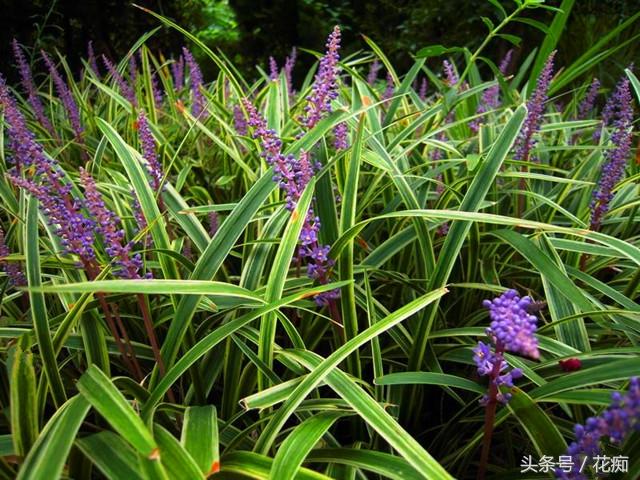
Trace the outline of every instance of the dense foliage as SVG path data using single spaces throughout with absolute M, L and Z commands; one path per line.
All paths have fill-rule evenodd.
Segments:
M 184 35 L 220 72 L 209 84 L 189 47 L 168 59 L 149 48 L 142 37 L 118 63 L 91 50 L 78 74 L 59 56 L 37 53 L 49 75 L 34 78 L 22 44 L 12 44 L 21 82 L 12 87 L 0 76 L 0 290 L 0 477 L 28 479 L 77 478 L 141 479 L 252 478 L 521 478 L 523 458 L 547 458 L 547 465 L 530 478 L 590 478 L 597 453 L 629 458 L 627 470 L 614 479 L 640 476 L 640 357 L 640 245 L 636 111 L 640 85 L 632 67 L 616 69 L 617 40 L 634 22 L 621 23 L 568 65 L 555 50 L 570 9 L 549 9 L 553 19 L 539 47 L 523 58 L 508 50 L 503 58 L 487 59 L 484 48 L 496 41 L 517 41 L 503 32 L 514 21 L 525 23 L 531 8 L 547 8 L 541 0 L 515 1 L 512 10 L 496 9 L 488 36 L 473 49 L 425 46 L 407 71 L 397 71 L 379 46 L 367 38 L 369 51 L 344 58 L 341 54 L 341 29 L 335 26 L 312 69 L 300 75 L 294 64 L 303 51 L 273 60 L 257 80 L 243 77 L 231 62 L 164 16 L 146 13 Z M 606 64 L 619 81 L 608 90 L 584 73 Z M 549 468 L 549 457 L 566 461 Z

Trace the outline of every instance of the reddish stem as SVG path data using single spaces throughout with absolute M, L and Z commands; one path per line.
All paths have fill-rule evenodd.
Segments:
M 485 419 L 482 451 L 478 473 L 477 480 L 484 480 L 486 472 L 494 427 L 494 423 L 497 404 L 497 396 L 498 392 L 497 379 L 500 374 L 500 368 L 502 364 L 504 348 L 499 342 L 496 346 L 495 361 L 492 372 L 490 374 L 488 399 L 485 408 Z

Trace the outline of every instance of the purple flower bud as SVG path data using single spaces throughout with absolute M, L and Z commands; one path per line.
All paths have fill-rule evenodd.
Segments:
M 490 87 L 484 91 L 479 104 L 476 110 L 476 114 L 480 114 L 498 108 L 500 105 L 499 93 L 500 95 L 500 88 L 497 84 Z M 510 64 L 513 50 L 511 48 L 505 55 L 505 56 L 501 62 L 499 68 L 500 73 L 504 76 Z M 480 119 L 475 119 L 469 123 L 469 126 L 474 133 L 478 132 L 480 123 Z
M 206 102 L 202 90 L 205 88 L 204 85 L 202 73 L 198 64 L 189 50 L 184 46 L 182 50 L 187 65 L 189 69 L 191 90 L 193 97 L 192 112 L 193 116 L 198 117 L 206 118 L 207 114 L 206 107 Z
M 539 359 L 538 342 L 534 334 L 537 328 L 537 317 L 529 313 L 528 309 L 532 303 L 531 298 L 527 296 L 520 298 L 516 290 L 509 290 L 500 296 L 492 300 L 485 300 L 482 305 L 490 311 L 491 325 L 486 333 L 495 340 L 498 347 L 503 346 L 506 350 L 524 355 L 535 359 Z
M 158 83 L 158 73 L 151 75 L 151 91 L 154 101 L 155 108 L 157 109 L 161 108 L 163 99 L 163 93 Z
M 336 150 L 344 150 L 348 149 L 349 145 L 348 138 L 348 127 L 346 122 L 342 122 L 335 126 L 333 131 L 334 135 L 334 146 Z
M 534 135 L 539 132 L 541 126 L 545 104 L 547 100 L 547 94 L 553 71 L 553 63 L 556 51 L 553 51 L 549 56 L 540 74 L 536 87 L 527 103 L 528 114 L 522 129 L 516 143 L 516 151 L 514 157 L 517 160 L 528 161 L 530 153 L 535 144 Z
M 288 57 L 286 57 L 285 64 L 283 68 L 287 85 L 289 98 L 291 99 L 295 96 L 295 92 L 293 88 L 292 74 L 296 62 L 297 52 L 296 47 L 293 47 Z
M 104 64 L 112 78 L 115 82 L 121 94 L 135 107 L 137 107 L 137 99 L 135 94 L 135 90 L 131 86 L 124 78 L 116 68 L 112 62 L 104 55 L 102 55 L 102 59 Z
M 99 68 L 97 62 L 97 61 L 93 47 L 93 42 L 90 40 L 87 45 L 88 62 L 90 67 L 96 76 L 100 76 Z
M 151 179 L 151 186 L 154 192 L 158 192 L 162 184 L 163 178 L 164 176 L 162 166 L 157 155 L 155 140 L 149 126 L 147 118 L 144 112 L 141 110 L 138 116 L 137 122 L 139 139 L 142 151 L 142 155 L 147 164 L 147 169 Z
M 94 179 L 86 170 L 80 167 L 80 179 L 84 188 L 87 207 L 95 221 L 96 232 L 102 236 L 107 254 L 112 258 L 116 267 L 114 274 L 122 278 L 135 279 L 141 278 L 139 273 L 142 268 L 142 260 L 139 254 L 131 254 L 132 244 L 124 241 L 124 231 L 121 227 L 119 217 L 113 212 L 107 208 L 102 197 L 99 193 Z
M 378 73 L 382 66 L 378 59 L 377 58 L 370 64 L 369 71 L 369 72 L 367 76 L 367 83 L 372 86 L 374 85 L 378 77 Z
M 184 85 L 184 57 L 181 55 L 172 63 L 171 68 L 173 79 L 175 89 L 178 90 L 182 89 Z
M 633 112 L 631 104 L 631 96 L 629 79 L 625 76 L 619 83 L 613 96 L 614 102 L 609 102 L 613 105 L 609 110 L 610 121 L 613 121 L 614 130 L 611 136 L 611 141 L 613 148 L 605 150 L 604 155 L 605 163 L 602 170 L 599 182 L 594 192 L 591 207 L 591 214 L 590 229 L 599 230 L 602 220 L 609 208 L 609 204 L 613 197 L 613 190 L 624 175 L 624 170 L 631 151 L 632 141 L 632 130 Z
M 587 480 L 586 470 L 582 470 L 581 466 L 585 464 L 585 457 L 594 457 L 601 454 L 600 438 L 604 437 L 614 444 L 621 444 L 632 432 L 640 430 L 640 380 L 636 377 L 632 377 L 629 383 L 629 390 L 624 396 L 617 392 L 612 393 L 610 406 L 598 416 L 588 418 L 584 425 L 577 424 L 574 429 L 575 441 L 571 443 L 566 452 L 572 459 L 572 468 L 569 472 L 559 469 L 555 472 L 557 477 L 566 480 Z
M 64 106 L 73 130 L 77 138 L 81 136 L 83 129 L 81 125 L 79 109 L 67 84 L 60 75 L 55 65 L 48 55 L 41 49 L 41 54 L 47 66 L 59 96 Z
M 446 85 L 450 87 L 455 86 L 459 82 L 459 78 L 454 66 L 449 61 L 445 60 L 443 62 L 443 67 Z
M 339 69 L 338 64 L 341 33 L 339 27 L 335 26 L 326 43 L 326 52 L 320 61 L 318 72 L 315 76 L 314 82 L 311 88 L 311 93 L 307 98 L 307 104 L 305 108 L 305 114 L 299 119 L 307 130 L 313 128 L 320 120 L 324 114 L 332 112 L 331 101 L 337 98 L 338 94 L 337 85 Z
M 594 108 L 595 103 L 600 85 L 600 81 L 596 78 L 594 78 L 585 96 L 580 104 L 577 118 L 580 120 L 585 120 Z
M 5 259 L 10 253 L 9 249 L 5 242 L 4 230 L 0 227 L 0 269 L 5 271 L 9 280 L 9 285 L 16 286 L 16 287 L 23 286 L 27 284 L 24 274 L 17 263 L 5 261 Z
M 426 78 L 422 78 L 420 85 L 420 88 L 418 94 L 419 97 L 423 102 L 426 101 L 427 95 L 428 82 Z
M 233 117 L 234 127 L 236 131 L 239 135 L 247 135 L 248 130 L 247 127 L 247 121 L 244 113 L 242 109 L 238 104 L 233 107 Z
M 278 72 L 278 67 L 276 62 L 273 56 L 269 56 L 269 63 L 270 73 L 269 78 L 272 82 L 277 80 L 279 75 Z
M 39 123 L 49 131 L 53 135 L 55 133 L 52 125 L 45 113 L 44 109 L 37 92 L 33 79 L 31 70 L 21 49 L 16 39 L 13 39 L 12 45 L 16 62 L 20 73 L 21 81 L 23 87 L 28 96 L 28 101 L 34 112 Z
M 386 86 L 384 91 L 382 95 L 381 96 L 381 100 L 385 102 L 385 104 L 388 103 L 388 100 L 393 97 L 394 92 L 395 88 L 393 78 L 391 74 L 391 72 L 387 72 L 386 81 Z

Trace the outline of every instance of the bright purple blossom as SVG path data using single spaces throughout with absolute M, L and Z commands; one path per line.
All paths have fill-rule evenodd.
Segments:
M 510 400 L 511 394 L 502 392 L 499 387 L 503 386 L 509 388 L 514 387 L 513 380 L 522 377 L 522 370 L 517 368 L 507 371 L 508 365 L 503 356 L 503 351 L 499 350 L 494 352 L 491 346 L 482 342 L 478 342 L 478 344 L 473 350 L 473 360 L 477 367 L 478 374 L 481 376 L 489 376 L 491 382 L 496 390 L 496 400 L 504 404 Z M 485 394 L 480 401 L 481 405 L 486 406 L 491 398 Z
M 348 138 L 348 127 L 346 122 L 341 122 L 333 129 L 334 137 L 334 141 L 333 145 L 336 150 L 344 150 L 348 149 L 349 145 Z
M 530 153 L 536 142 L 534 136 L 540 129 L 543 117 L 542 117 L 547 99 L 547 94 L 553 71 L 553 63 L 556 51 L 553 51 L 549 56 L 539 76 L 536 87 L 527 103 L 528 114 L 516 143 L 516 151 L 514 157 L 517 160 L 528 161 Z
M 59 96 L 62 102 L 76 137 L 80 137 L 83 131 L 80 119 L 80 112 L 73 96 L 67 84 L 60 75 L 55 65 L 48 55 L 41 49 L 41 54 L 47 66 L 54 83 Z
M 40 124 L 44 127 L 52 134 L 54 134 L 54 130 L 52 125 L 45 113 L 44 108 L 37 92 L 33 79 L 30 67 L 16 39 L 13 39 L 12 44 L 15 58 L 20 74 L 22 85 L 28 97 L 28 101 L 32 108 Z
M 625 76 L 619 83 L 613 96 L 615 102 L 610 113 L 614 128 L 611 138 L 613 148 L 605 150 L 604 155 L 605 161 L 597 187 L 594 191 L 591 207 L 592 214 L 590 224 L 591 230 L 598 230 L 601 225 L 602 219 L 609 209 L 609 204 L 613 197 L 613 190 L 624 174 L 625 166 L 631 150 L 632 142 L 632 130 L 633 112 L 631 104 L 631 96 L 629 79 Z
M 195 117 L 207 117 L 205 97 L 202 92 L 204 88 L 203 76 L 199 66 L 192 54 L 186 47 L 183 47 L 182 52 L 189 70 L 191 91 L 193 96 L 192 113 Z
M 315 76 L 314 82 L 311 88 L 311 93 L 307 98 L 308 102 L 304 109 L 305 113 L 300 120 L 303 126 L 307 129 L 313 128 L 320 120 L 324 114 L 332 111 L 331 101 L 337 98 L 338 95 L 337 84 L 339 69 L 338 65 L 341 34 L 339 26 L 335 26 L 326 43 L 326 52 L 320 61 L 318 72 Z
M 611 443 L 620 445 L 628 435 L 635 431 L 640 431 L 640 380 L 637 376 L 630 379 L 628 392 L 624 395 L 614 391 L 611 397 L 611 404 L 598 416 L 588 418 L 584 425 L 578 424 L 574 427 L 575 441 L 569 445 L 566 454 L 572 458 L 572 467 L 570 471 L 565 471 L 561 469 L 555 469 L 556 476 L 564 480 L 585 480 L 589 478 L 585 469 L 581 471 L 581 466 L 585 464 L 585 457 L 593 458 L 601 454 L 600 438 L 604 437 Z
M 600 85 L 600 81 L 596 78 L 594 78 L 585 96 L 579 106 L 578 115 L 578 119 L 582 120 L 586 119 L 593 109 L 594 109 L 595 103 Z
M 290 211 L 294 210 L 301 195 L 314 174 L 318 166 L 311 161 L 309 152 L 302 151 L 296 159 L 293 155 L 283 155 L 282 150 L 282 141 L 274 130 L 268 128 L 265 120 L 247 99 L 243 99 L 244 106 L 249 115 L 248 125 L 254 129 L 253 137 L 260 140 L 262 151 L 261 155 L 274 170 L 274 175 L 273 179 L 285 193 L 285 206 Z M 299 237 L 298 259 L 307 261 L 307 273 L 309 277 L 322 283 L 327 283 L 329 279 L 329 272 L 334 263 L 332 259 L 328 258 L 329 247 L 319 245 L 318 235 L 320 227 L 320 221 L 311 207 L 308 211 Z M 315 296 L 315 302 L 321 306 L 326 305 L 331 300 L 337 298 L 339 291 L 332 291 Z
M 173 78 L 174 88 L 178 90 L 182 89 L 184 85 L 184 57 L 181 55 L 172 63 L 171 68 Z
M 459 78 L 457 73 L 453 64 L 446 60 L 443 60 L 443 67 L 446 85 L 450 87 L 455 86 L 459 82 Z
M 534 334 L 537 328 L 537 317 L 528 312 L 533 300 L 528 296 L 520 298 L 516 290 L 509 290 L 492 300 L 485 300 L 482 305 L 489 310 L 492 322 L 487 330 L 487 335 L 494 340 L 498 348 L 502 347 L 506 350 L 535 359 L 539 359 L 538 342 Z
M 131 190 L 132 201 L 131 206 L 133 216 L 136 222 L 137 231 L 136 234 L 143 231 L 147 229 L 148 225 L 135 191 Z M 143 244 L 145 247 L 152 244 L 152 237 L 150 233 L 147 233 L 142 240 Z
M 143 266 L 140 254 L 131 254 L 132 242 L 126 243 L 124 239 L 125 233 L 120 224 L 120 218 L 113 212 L 107 208 L 93 178 L 86 170 L 80 167 L 80 179 L 85 191 L 86 205 L 88 210 L 95 221 L 95 230 L 103 239 L 106 253 L 111 257 L 116 267 L 114 274 L 120 278 L 136 279 L 141 278 L 139 273 Z
M 367 77 L 367 82 L 370 86 L 374 85 L 378 77 L 378 73 L 382 66 L 378 59 L 376 59 L 370 64 L 369 71 Z
M 137 107 L 137 99 L 135 93 L 135 91 L 129 83 L 127 82 L 114 65 L 105 55 L 102 55 L 102 59 L 104 64 L 112 78 L 115 82 L 121 94 L 135 107 Z
M 4 230 L 0 226 L 0 270 L 4 270 L 9 280 L 9 285 L 15 286 L 17 287 L 26 285 L 27 283 L 25 276 L 18 263 L 10 262 L 6 261 L 5 257 L 6 257 L 11 253 L 5 242 Z
M 159 192 L 158 191 L 162 185 L 164 176 L 162 166 L 158 157 L 155 140 L 152 133 L 145 113 L 141 110 L 138 116 L 137 122 L 139 139 L 142 151 L 142 155 L 147 164 L 147 169 L 151 179 L 151 185 L 154 192 Z

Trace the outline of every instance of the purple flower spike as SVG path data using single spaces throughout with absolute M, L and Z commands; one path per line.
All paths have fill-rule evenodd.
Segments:
M 134 89 L 130 85 L 119 72 L 111 61 L 104 55 L 102 55 L 102 59 L 104 64 L 112 78 L 116 83 L 121 94 L 135 107 L 137 107 L 137 101 Z
M 584 98 L 580 104 L 578 114 L 578 120 L 585 120 L 594 108 L 595 103 L 600 85 L 600 81 L 596 78 L 594 78 Z
M 342 122 L 335 126 L 333 133 L 334 133 L 334 146 L 336 150 L 344 150 L 348 149 L 349 145 L 348 138 L 348 127 L 346 122 Z
M 155 140 L 149 126 L 145 113 L 141 110 L 138 116 L 137 122 L 139 138 L 142 150 L 142 155 L 147 163 L 147 167 L 151 180 L 152 189 L 156 192 L 160 189 L 164 176 L 162 166 L 159 160 L 156 148 Z
M 26 122 L 15 101 L 11 95 L 6 85 L 4 78 L 0 74 L 0 107 L 2 107 L 7 125 L 8 148 L 14 153 L 9 159 L 12 163 L 14 163 L 19 171 L 36 163 L 43 157 L 42 147 L 35 140 L 35 135 L 26 127 Z
M 212 239 L 216 234 L 218 230 L 219 226 L 219 216 L 217 212 L 213 211 L 208 213 L 210 214 L 208 216 L 209 220 L 209 234 Z
M 4 230 L 0 226 L 0 270 L 4 270 L 9 280 L 9 285 L 19 287 L 27 284 L 24 274 L 17 263 L 8 262 L 4 259 L 11 253 L 5 242 Z
M 151 92 L 154 100 L 154 104 L 157 109 L 161 108 L 163 99 L 163 93 L 159 86 L 157 78 L 158 74 L 156 73 L 151 76 Z
M 445 60 L 443 62 L 443 67 L 445 78 L 445 82 L 447 86 L 452 87 L 456 85 L 459 81 L 459 78 L 454 66 L 449 61 Z
M 423 102 L 426 101 L 427 96 L 428 82 L 426 78 L 422 78 L 420 85 L 420 88 L 418 94 L 419 97 Z
M 305 113 L 300 120 L 306 129 L 311 129 L 318 123 L 324 114 L 332 111 L 331 101 L 337 98 L 338 95 L 337 84 L 339 69 L 338 65 L 341 34 L 339 26 L 335 26 L 326 43 L 326 52 L 320 61 L 318 72 L 315 77 L 311 93 L 307 98 L 308 102 L 304 109 Z
M 81 125 L 79 109 L 67 84 L 60 75 L 55 65 L 48 55 L 41 49 L 41 54 L 47 66 L 56 88 L 58 94 L 64 106 L 71 125 L 76 137 L 80 137 L 83 131 L 83 129 Z
M 88 210 L 95 220 L 96 230 L 103 238 L 106 252 L 112 259 L 116 267 L 114 274 L 122 278 L 133 279 L 141 278 L 139 273 L 142 268 L 142 260 L 139 254 L 131 255 L 132 244 L 124 242 L 125 231 L 121 229 L 119 216 L 107 208 L 92 176 L 84 169 L 80 167 L 80 178 L 85 191 L 85 196 Z
M 491 323 L 487 333 L 495 342 L 498 347 L 503 346 L 505 350 L 524 355 L 534 359 L 539 359 L 538 342 L 534 334 L 537 328 L 537 317 L 527 312 L 532 303 L 532 299 L 527 296 L 520 298 L 516 290 L 509 290 L 500 296 L 492 300 L 485 300 L 482 305 L 490 311 Z
M 178 90 L 182 89 L 184 85 L 184 58 L 181 54 L 178 59 L 172 63 L 171 68 L 173 79 L 175 89 Z
M 274 130 L 268 129 L 266 121 L 247 99 L 243 99 L 243 104 L 249 115 L 248 125 L 254 129 L 253 138 L 260 139 L 262 151 L 261 155 L 274 170 L 274 175 L 273 179 L 285 193 L 285 207 L 290 211 L 294 210 L 302 193 L 315 173 L 317 167 L 312 161 L 308 152 L 302 151 L 297 159 L 291 155 L 283 155 L 282 150 L 282 141 Z M 329 246 L 320 246 L 318 235 L 320 228 L 320 219 L 316 217 L 312 207 L 307 212 L 299 240 L 298 257 L 299 261 L 307 260 L 307 273 L 309 277 L 322 283 L 328 283 L 330 270 L 334 261 L 328 258 Z M 315 300 L 318 305 L 326 305 L 333 299 L 337 298 L 339 291 L 332 291 L 316 296 Z
M 476 110 L 476 114 L 480 114 L 498 108 L 500 105 L 500 100 L 499 96 L 500 92 L 500 88 L 498 84 L 495 85 L 490 87 L 484 91 L 479 104 Z M 500 73 L 504 76 L 510 64 L 513 50 L 511 48 L 505 55 L 500 64 L 499 69 Z M 468 125 L 475 134 L 479 131 L 480 119 L 475 119 Z
M 591 230 L 599 230 L 604 215 L 608 212 L 610 202 L 613 198 L 613 190 L 624 175 L 625 166 L 631 151 L 632 141 L 632 130 L 633 112 L 631 104 L 631 96 L 629 79 L 625 76 L 619 83 L 612 98 L 616 102 L 610 102 L 614 105 L 610 110 L 609 116 L 613 122 L 614 130 L 611 136 L 611 141 L 613 148 L 605 150 L 604 155 L 605 161 L 597 187 L 594 191 L 591 207 L 592 214 L 590 224 Z
M 292 76 L 296 61 L 297 51 L 295 47 L 293 47 L 288 57 L 286 57 L 285 64 L 283 68 L 287 85 L 289 98 L 293 98 L 295 96 L 295 92 L 293 89 L 293 85 Z
M 386 76 L 386 86 L 384 91 L 382 95 L 381 96 L 381 100 L 387 103 L 390 98 L 393 97 L 395 87 L 393 79 L 391 72 L 388 72 Z
M 93 47 L 93 42 L 90 40 L 87 45 L 88 62 L 90 67 L 96 76 L 100 76 L 99 68 Z
M 620 445 L 628 435 L 635 431 L 640 431 L 640 381 L 639 377 L 632 377 L 629 383 L 629 390 L 624 396 L 617 392 L 612 393 L 611 402 L 607 409 L 597 416 L 588 418 L 584 425 L 577 424 L 574 429 L 575 439 L 569 446 L 566 453 L 572 460 L 570 470 L 564 469 L 555 469 L 556 477 L 565 480 L 585 480 L 589 479 L 586 469 L 581 468 L 589 458 L 593 458 L 601 454 L 600 438 L 604 437 L 611 443 Z
M 236 131 L 239 135 L 247 135 L 247 121 L 244 113 L 242 109 L 238 104 L 233 107 L 233 117 L 234 127 Z
M 207 113 L 205 108 L 206 104 L 202 89 L 204 89 L 203 77 L 199 66 L 192 54 L 186 47 L 183 47 L 183 55 L 189 69 L 191 90 L 193 97 L 192 112 L 193 116 L 205 118 Z
M 382 66 L 377 58 L 370 64 L 369 71 L 367 77 L 367 82 L 370 86 L 374 85 L 378 77 L 378 73 Z
M 516 143 L 516 151 L 514 157 L 517 160 L 528 161 L 530 153 L 536 142 L 534 136 L 540 129 L 542 121 L 545 104 L 548 98 L 547 93 L 553 72 L 553 65 L 554 57 L 556 52 L 554 50 L 549 56 L 540 74 L 536 87 L 527 103 L 528 114 L 522 129 Z
M 20 73 L 21 81 L 23 87 L 28 96 L 28 101 L 34 112 L 39 123 L 44 127 L 52 134 L 55 133 L 51 123 L 47 117 L 37 92 L 33 79 L 31 70 L 21 49 L 16 39 L 13 39 L 12 45 L 16 62 Z
M 278 71 L 278 67 L 276 61 L 273 56 L 269 56 L 269 63 L 270 73 L 269 78 L 272 82 L 277 80 L 279 75 Z

